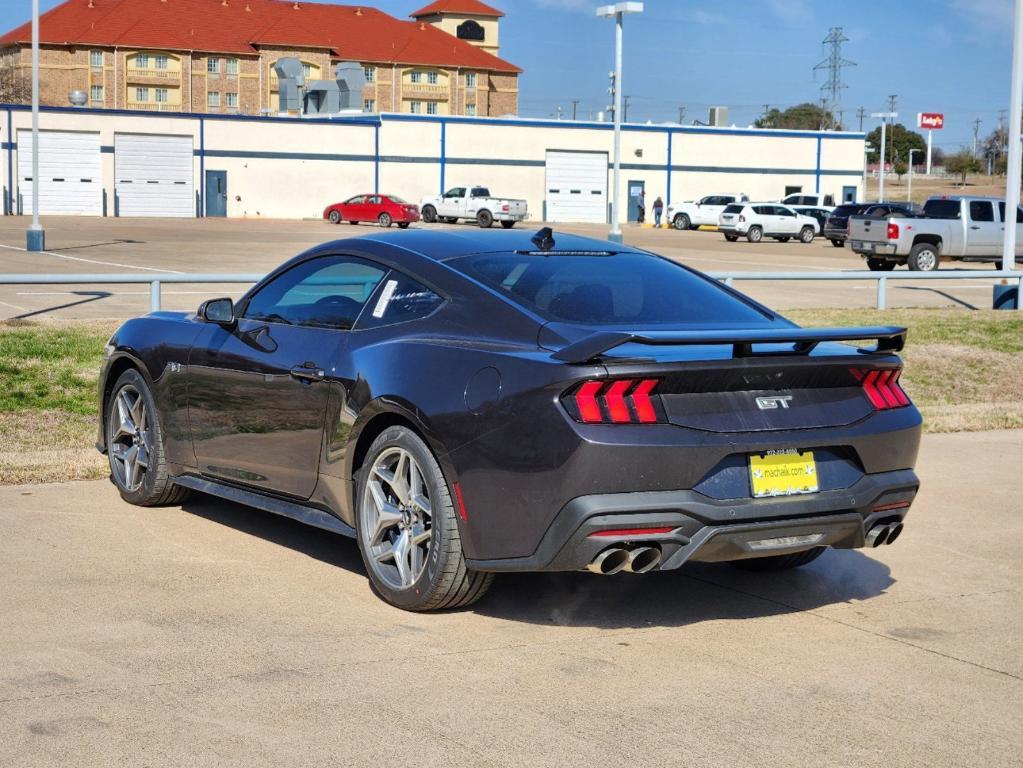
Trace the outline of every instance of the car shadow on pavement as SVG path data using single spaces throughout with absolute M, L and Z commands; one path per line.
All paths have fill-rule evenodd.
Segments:
M 726 564 L 689 563 L 678 570 L 636 575 L 623 573 L 608 577 L 586 573 L 500 574 L 488 594 L 473 608 L 477 613 L 501 619 L 541 624 L 606 628 L 638 628 L 654 626 L 682 626 L 711 620 L 752 618 L 808 611 L 834 604 L 853 604 L 881 595 L 895 582 L 888 567 L 858 550 L 829 550 L 812 564 L 790 571 L 759 573 L 739 570 Z
M 267 512 L 196 492 L 182 506 L 182 510 L 189 513 L 293 550 L 331 565 L 364 575 L 365 571 L 357 545 L 353 539 Z

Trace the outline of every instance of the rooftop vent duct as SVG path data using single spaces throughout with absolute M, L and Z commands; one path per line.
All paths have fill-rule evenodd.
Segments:
M 298 112 L 302 106 L 302 91 L 305 86 L 304 70 L 301 61 L 295 58 L 286 57 L 275 61 L 274 70 L 277 75 L 279 83 L 279 106 L 280 112 Z

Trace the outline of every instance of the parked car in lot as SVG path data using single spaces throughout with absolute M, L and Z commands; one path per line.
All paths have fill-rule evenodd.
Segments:
M 721 214 L 728 205 L 739 202 L 746 202 L 749 198 L 743 193 L 727 193 L 706 196 L 697 201 L 691 201 L 669 205 L 667 211 L 667 220 L 676 230 L 686 230 L 698 227 L 702 225 L 717 225 Z
M 848 224 L 850 216 L 863 215 L 874 218 L 884 218 L 890 215 L 895 216 L 907 216 L 914 215 L 916 209 L 912 203 L 904 202 L 878 202 L 874 203 L 858 203 L 846 204 L 836 207 L 829 216 L 824 225 L 824 235 L 836 247 L 843 247 L 848 234 Z
M 385 232 L 318 245 L 272 271 L 237 301 L 211 298 L 193 312 L 159 312 L 125 322 L 109 339 L 100 371 L 98 448 L 108 456 L 112 480 L 125 501 L 142 506 L 179 503 L 192 491 L 200 491 L 356 538 L 374 589 L 391 604 L 414 611 L 470 605 L 486 591 L 496 571 L 588 571 L 600 574 L 676 569 L 688 561 L 725 561 L 762 571 L 801 566 L 828 548 L 872 547 L 897 540 L 919 484 L 914 471 L 922 419 L 899 384 L 905 328 L 802 328 L 708 276 L 646 251 L 543 229 L 535 235 L 503 231 L 486 237 L 431 231 Z
M 330 205 L 324 210 L 323 217 L 336 225 L 345 222 L 352 224 L 364 222 L 376 222 L 386 228 L 396 222 L 400 228 L 407 228 L 409 224 L 420 220 L 419 207 L 393 195 L 367 194 L 357 195 L 343 202 Z
M 803 243 L 811 243 L 819 230 L 819 224 L 815 218 L 798 213 L 793 208 L 776 203 L 736 203 L 726 207 L 720 217 L 718 227 L 728 242 L 733 242 L 743 235 L 751 242 L 759 242 L 765 237 L 769 237 L 785 243 L 795 236 Z
M 461 220 L 475 220 L 480 228 L 490 228 L 496 220 L 505 228 L 510 229 L 518 222 L 525 220 L 528 215 L 527 201 L 523 200 L 492 197 L 489 189 L 482 186 L 452 188 L 442 195 L 426 197 L 422 201 L 421 208 L 423 220 L 429 224 L 441 219 L 451 224 Z
M 920 215 L 893 215 L 883 218 L 852 216 L 849 221 L 849 238 L 852 250 L 865 258 L 870 270 L 888 271 L 903 263 L 912 270 L 929 271 L 939 269 L 942 259 L 972 262 L 993 262 L 999 268 L 1002 261 L 1002 242 L 1006 218 L 1005 202 L 996 198 L 963 196 L 943 196 L 928 198 Z M 1023 212 L 1018 208 L 1016 216 L 1017 237 L 1016 262 L 1023 256 Z
M 834 196 L 830 194 L 814 193 L 794 193 L 787 196 L 779 202 L 792 206 L 798 205 L 803 206 L 821 207 L 830 209 L 835 207 Z
M 809 206 L 793 205 L 791 208 L 801 215 L 808 216 L 812 218 L 816 221 L 818 226 L 816 234 L 820 236 L 823 232 L 826 221 L 830 214 L 830 210 L 825 208 Z

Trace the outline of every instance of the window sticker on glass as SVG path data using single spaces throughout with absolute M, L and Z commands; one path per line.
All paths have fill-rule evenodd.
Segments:
M 382 318 L 397 286 L 397 280 L 388 280 L 385 285 L 382 291 L 372 314 L 376 318 Z

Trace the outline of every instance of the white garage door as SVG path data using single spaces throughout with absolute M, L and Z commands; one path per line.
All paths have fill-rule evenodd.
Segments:
M 608 218 L 608 155 L 601 152 L 572 152 L 548 150 L 546 154 L 546 219 L 552 222 L 584 222 L 605 223 Z
M 100 141 L 100 133 L 41 131 L 39 135 L 39 180 L 40 214 L 59 215 L 102 215 L 102 187 Z M 18 130 L 18 188 L 23 214 L 33 214 L 32 205 L 32 131 Z
M 117 200 L 117 215 L 124 217 L 194 217 L 196 212 L 193 183 L 193 140 L 190 136 L 116 134 L 115 139 L 115 172 Z

